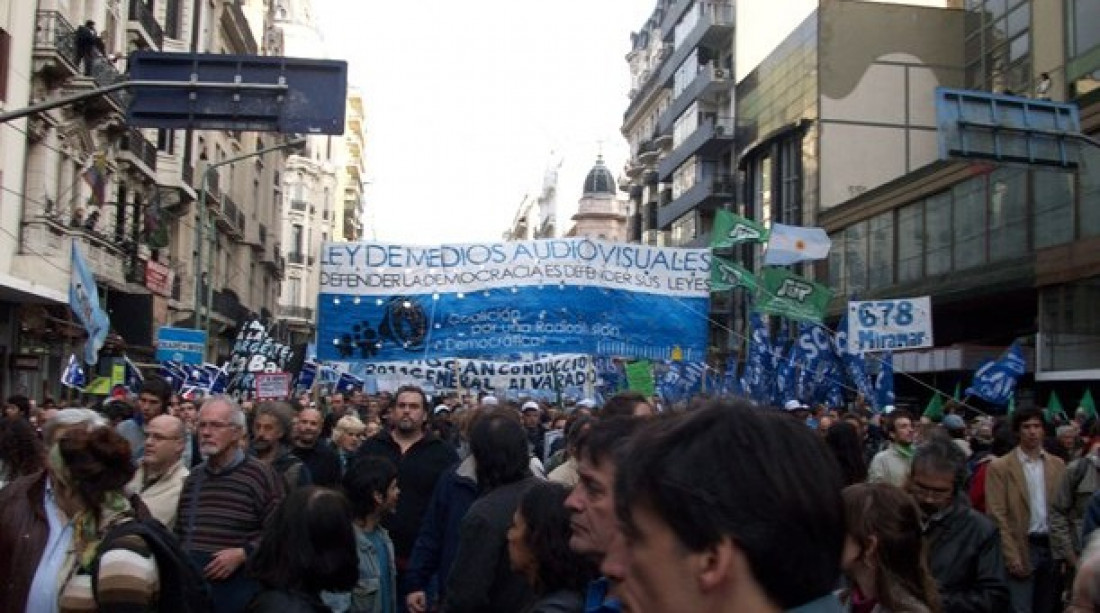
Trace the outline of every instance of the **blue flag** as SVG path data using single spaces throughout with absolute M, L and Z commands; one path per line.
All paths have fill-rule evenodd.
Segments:
M 886 406 L 895 404 L 894 378 L 893 358 L 892 351 L 885 351 L 880 358 L 880 369 L 876 378 L 874 406 L 877 411 L 882 411 Z
M 836 353 L 839 357 L 850 380 L 857 392 L 861 394 L 866 402 L 873 405 L 875 397 L 873 388 L 867 372 L 865 357 L 861 354 L 849 352 L 847 321 L 847 315 L 843 315 L 839 322 L 835 337 L 836 347 Z
M 71 388 L 82 389 L 87 383 L 85 372 L 80 362 L 74 354 L 71 354 L 68 363 L 61 376 L 61 384 Z
M 306 361 L 303 364 L 297 378 L 296 387 L 300 389 L 311 389 L 318 373 L 318 365 L 312 361 Z
M 738 360 L 736 356 L 730 356 L 727 361 L 720 389 L 720 394 L 724 396 L 739 396 L 743 395 L 738 374 Z
M 168 382 L 174 392 L 179 393 L 183 387 L 188 378 L 188 373 L 187 369 L 183 364 L 172 361 L 165 361 L 161 363 L 160 374 L 163 379 Z
M 84 352 L 84 362 L 95 365 L 98 360 L 98 353 L 107 338 L 110 326 L 109 316 L 100 306 L 97 286 L 94 277 L 88 267 L 74 238 L 71 253 L 71 270 L 69 286 L 69 306 L 88 334 Z
M 965 390 L 965 394 L 978 397 L 996 406 L 1004 406 L 1008 404 L 1013 395 L 1018 377 L 1026 373 L 1026 360 L 1018 342 L 1014 342 L 997 360 L 988 362 L 979 367 L 975 373 L 971 385 Z
M 335 388 L 337 392 L 343 393 L 347 394 L 355 390 L 361 389 L 363 385 L 362 379 L 348 373 L 344 373 L 339 376 Z
M 750 334 L 746 362 L 742 376 L 742 387 L 745 394 L 759 404 L 769 404 L 772 400 L 773 376 L 773 362 L 772 349 L 767 329 L 761 315 L 753 311 L 750 315 Z
M 144 378 L 140 370 L 128 357 L 124 357 L 124 383 L 126 388 L 134 394 L 138 394 L 144 381 Z

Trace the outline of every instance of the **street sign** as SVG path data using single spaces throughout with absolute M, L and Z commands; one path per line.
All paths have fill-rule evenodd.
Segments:
M 995 161 L 1073 167 L 1078 165 L 1080 143 L 1082 139 L 1079 113 L 1077 105 L 980 91 L 936 88 L 936 103 L 940 159 L 986 159 Z
M 160 362 L 169 361 L 190 364 L 200 364 L 204 363 L 204 357 L 207 335 L 206 331 L 183 328 L 161 327 L 158 331 L 156 359 Z
M 136 127 L 175 129 L 222 129 L 307 134 L 342 134 L 344 129 L 347 85 L 347 63 L 343 61 L 263 56 L 137 51 L 130 56 L 129 65 L 132 98 L 127 114 L 128 123 Z
M 932 310 L 930 296 L 912 298 L 859 301 L 849 301 L 847 317 L 848 348 L 851 353 L 861 353 L 891 350 L 896 351 L 934 346 L 932 322 Z

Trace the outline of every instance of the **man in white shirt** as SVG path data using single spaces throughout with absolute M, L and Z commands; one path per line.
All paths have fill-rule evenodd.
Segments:
M 129 485 L 129 490 L 139 495 L 153 516 L 170 529 L 174 527 L 180 493 L 189 472 L 181 461 L 185 446 L 185 426 L 179 418 L 165 414 L 153 418 L 145 427 L 145 443 L 142 461 Z
M 915 432 L 912 415 L 905 410 L 899 409 L 890 413 L 887 417 L 887 431 L 891 441 L 888 447 L 875 455 L 870 464 L 868 472 L 868 480 L 873 483 L 884 482 L 900 487 L 904 486 L 909 476 L 912 457 Z
M 1049 521 L 1051 505 L 1065 471 L 1062 459 L 1043 451 L 1044 427 L 1041 411 L 1033 406 L 1017 410 L 1012 416 L 1012 426 L 1018 437 L 1018 446 L 1005 455 L 992 461 L 989 466 L 986 481 L 986 497 L 987 511 L 1000 533 L 1013 610 L 1019 612 L 1047 613 L 1056 610 L 1059 595 L 1055 582 L 1056 562 L 1052 556 Z

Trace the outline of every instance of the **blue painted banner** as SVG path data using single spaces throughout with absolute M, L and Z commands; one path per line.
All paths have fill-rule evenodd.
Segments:
M 708 250 L 667 248 L 575 238 L 567 239 L 432 246 L 414 246 L 374 243 L 326 243 L 322 250 L 318 312 L 318 359 L 336 361 L 396 361 L 450 357 L 478 357 L 526 352 L 619 356 L 665 360 L 702 361 L 705 357 L 711 256 Z
M 184 328 L 162 327 L 158 329 L 156 360 L 162 362 L 168 361 L 189 364 L 200 364 L 204 363 L 204 357 L 207 335 L 205 331 Z

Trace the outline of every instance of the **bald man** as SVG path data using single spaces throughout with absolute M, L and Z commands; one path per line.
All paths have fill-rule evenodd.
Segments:
M 181 419 L 164 413 L 154 418 L 146 424 L 144 451 L 138 469 L 129 485 L 130 491 L 139 495 L 154 517 L 170 529 L 174 527 L 180 494 L 189 472 L 181 460 L 185 447 L 185 428 Z
M 295 446 L 293 452 L 308 468 L 314 484 L 329 487 L 336 487 L 341 477 L 340 460 L 335 450 L 321 436 L 324 419 L 320 411 L 313 409 L 303 409 L 298 414 L 294 429 L 294 440 Z

